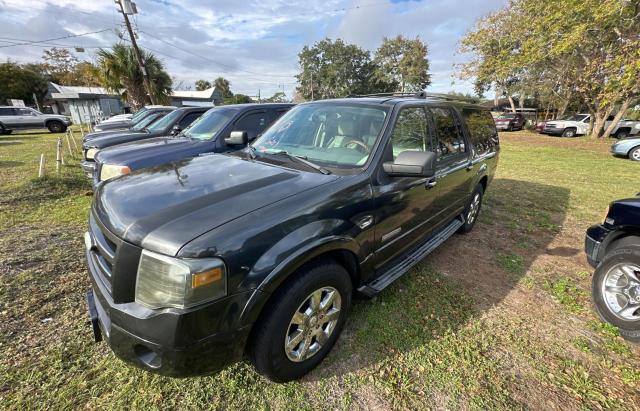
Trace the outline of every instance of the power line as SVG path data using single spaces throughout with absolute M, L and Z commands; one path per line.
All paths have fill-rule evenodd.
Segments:
M 160 38 L 155 36 L 151 34 L 146 31 L 139 31 L 159 41 L 186 53 L 200 58 L 234 71 L 246 73 L 254 75 L 263 75 L 263 73 L 254 72 L 246 70 L 240 70 L 228 65 L 221 63 L 220 62 L 209 58 L 193 52 L 184 48 L 180 47 Z M 268 77 L 291 78 L 295 75 L 269 75 Z
M 40 43 L 46 43 L 52 41 L 78 37 L 110 31 L 113 30 L 110 28 L 105 28 L 105 29 L 89 32 L 72 35 L 70 35 L 54 38 L 46 39 L 42 40 L 26 41 L 22 43 L 18 43 L 9 45 L 4 45 L 0 46 L 0 48 L 12 47 L 15 46 L 30 45 Z

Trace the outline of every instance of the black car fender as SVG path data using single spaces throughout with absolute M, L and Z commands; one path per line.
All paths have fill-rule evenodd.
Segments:
M 306 263 L 326 253 L 338 251 L 346 251 L 352 253 L 358 258 L 361 247 L 355 239 L 350 237 L 337 235 L 329 235 L 307 243 L 298 248 L 284 258 L 278 258 L 278 263 L 260 283 L 244 308 L 240 320 L 241 324 L 245 325 L 253 323 L 258 317 L 269 297 L 283 283 L 302 266 Z M 266 257 L 258 261 L 255 265 L 261 264 L 274 258 Z M 278 248 L 275 245 L 270 251 Z

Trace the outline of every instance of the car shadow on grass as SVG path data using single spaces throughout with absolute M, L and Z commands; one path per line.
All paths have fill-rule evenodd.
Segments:
M 438 357 L 442 354 L 444 362 L 455 363 L 460 358 L 446 358 L 449 354 L 446 341 L 453 335 L 470 326 L 485 311 L 499 304 L 518 285 L 537 256 L 545 254 L 564 221 L 569 201 L 569 190 L 562 187 L 508 179 L 495 179 L 488 189 L 480 219 L 472 232 L 465 235 L 456 234 L 399 280 L 372 300 L 356 299 L 342 336 L 325 362 L 305 378 L 309 380 L 321 380 L 328 377 L 345 375 L 367 367 L 374 380 L 389 361 L 404 358 L 421 357 L 427 364 L 408 361 L 409 367 L 422 367 L 426 375 L 437 370 Z M 441 372 L 447 372 L 449 365 L 445 364 Z

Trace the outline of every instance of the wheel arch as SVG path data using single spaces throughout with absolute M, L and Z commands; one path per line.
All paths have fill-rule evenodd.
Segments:
M 632 237 L 636 237 L 640 239 L 640 228 L 628 227 L 621 227 L 608 235 L 601 245 L 600 249 L 598 251 L 598 261 L 602 261 L 605 257 L 607 253 L 613 249 L 621 241 L 627 238 Z
M 631 147 L 627 152 L 627 157 L 628 157 L 632 154 L 630 153 L 636 149 L 640 148 L 640 145 L 638 145 Z
M 317 241 L 311 246 L 302 248 L 282 262 L 262 281 L 244 307 L 240 316 L 240 322 L 242 326 L 251 324 L 258 320 L 260 316 L 269 305 L 275 292 L 290 280 L 295 273 L 303 266 L 322 260 L 330 259 L 344 267 L 349 274 L 354 290 L 360 284 L 361 274 L 361 265 L 357 255 L 357 243 L 352 239 L 344 237 L 334 237 Z

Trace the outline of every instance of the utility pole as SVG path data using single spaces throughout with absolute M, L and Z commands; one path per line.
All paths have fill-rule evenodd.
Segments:
M 313 78 L 313 71 L 311 71 L 311 96 L 313 102 L 314 99 L 314 95 Z
M 150 98 L 151 104 L 156 104 L 155 98 L 152 89 L 146 68 L 139 49 L 137 43 L 134 33 L 129 20 L 127 12 L 131 14 L 137 11 L 134 3 L 132 3 L 128 0 L 114 0 L 119 6 L 124 19 L 125 25 L 126 25 L 138 64 L 143 75 L 143 80 L 145 88 Z M 127 5 L 128 10 L 126 12 L 122 2 L 124 1 Z

